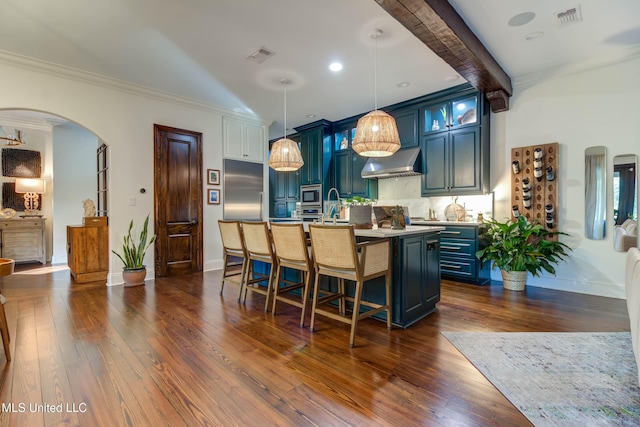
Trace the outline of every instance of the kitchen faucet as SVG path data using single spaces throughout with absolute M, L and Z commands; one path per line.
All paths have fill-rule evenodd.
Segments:
M 330 188 L 327 195 L 328 208 L 328 217 L 330 218 L 334 218 L 340 214 L 340 196 L 338 191 L 335 187 L 331 187 L 333 188 Z M 336 192 L 335 193 L 337 197 L 337 206 L 336 206 L 330 203 L 330 197 L 332 192 Z M 332 208 L 335 206 L 335 210 L 332 215 Z

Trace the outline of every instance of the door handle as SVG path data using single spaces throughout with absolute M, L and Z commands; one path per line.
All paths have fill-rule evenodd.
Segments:
M 193 219 L 190 221 L 191 226 L 192 225 L 196 225 L 197 224 L 197 220 Z

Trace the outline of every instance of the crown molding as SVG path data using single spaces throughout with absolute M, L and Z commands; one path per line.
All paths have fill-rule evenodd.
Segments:
M 640 45 L 610 54 L 604 55 L 578 62 L 545 69 L 540 71 L 517 77 L 513 79 L 514 87 L 523 88 L 533 85 L 542 81 L 573 75 L 629 61 L 640 58 Z
M 51 132 L 53 127 L 53 126 L 57 125 L 48 119 L 33 119 L 21 118 L 9 117 L 2 115 L 2 111 L 0 111 L 0 126 L 6 126 L 21 129 L 19 130 L 27 129 L 38 130 L 40 131 Z
M 38 59 L 0 50 L 0 62 L 27 70 L 34 71 L 79 82 L 93 85 L 151 99 L 175 104 L 208 112 L 214 112 L 225 116 L 236 117 L 266 125 L 264 121 L 258 116 L 238 111 L 221 106 L 181 96 L 98 74 Z

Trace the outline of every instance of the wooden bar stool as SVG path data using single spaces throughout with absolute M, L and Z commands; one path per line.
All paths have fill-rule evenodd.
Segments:
M 270 227 L 278 266 L 274 286 L 274 296 L 272 314 L 276 314 L 277 301 L 280 301 L 301 308 L 300 326 L 304 328 L 304 319 L 309 292 L 310 281 L 313 270 L 312 258 L 310 254 L 310 249 L 302 224 L 271 223 Z M 300 283 L 283 279 L 284 268 L 294 269 L 301 272 L 302 276 Z M 300 298 L 292 295 L 290 291 L 302 289 Z
M 315 268 L 315 278 L 310 329 L 314 330 L 316 313 L 351 325 L 350 340 L 349 344 L 352 348 L 355 344 L 355 337 L 358 321 L 383 311 L 386 311 L 388 329 L 391 329 L 391 283 L 390 260 L 390 241 L 386 239 L 378 240 L 356 244 L 353 226 L 330 226 L 309 224 L 309 229 Z M 363 287 L 366 281 L 375 278 L 385 276 L 385 304 L 379 304 L 362 300 Z M 338 277 L 338 293 L 326 293 L 320 298 L 319 284 L 321 276 Z M 355 281 L 355 292 L 353 297 L 348 296 L 345 291 L 345 280 Z M 334 309 L 329 308 L 325 309 L 319 307 L 335 300 L 339 300 L 338 312 Z M 346 316 L 345 302 L 353 302 L 351 317 Z M 361 305 L 367 306 L 372 309 L 360 312 Z
M 10 341 L 10 337 L 6 315 L 4 308 L 4 304 L 6 303 L 6 298 L 0 293 L 0 331 L 1 332 L 5 355 L 7 361 L 11 361 L 10 346 L 9 348 Z M 13 274 L 15 264 L 14 259 L 0 258 L 0 276 L 5 276 Z
M 267 222 L 247 222 L 243 221 L 242 224 L 244 243 L 247 254 L 247 266 L 244 281 L 244 296 L 242 300 L 245 304 L 248 289 L 266 296 L 265 305 L 265 312 L 268 311 L 270 300 L 272 294 L 274 278 L 277 267 L 277 260 L 274 253 L 272 242 Z M 270 270 L 268 275 L 256 271 L 255 266 L 256 261 L 263 262 L 269 266 Z M 266 282 L 266 289 L 259 284 Z
M 223 245 L 223 272 L 220 293 L 222 295 L 225 283 L 227 281 L 238 283 L 240 288 L 238 302 L 242 295 L 242 289 L 246 272 L 246 268 L 247 264 L 246 260 L 247 256 L 242 233 L 242 229 L 239 221 L 229 221 L 219 220 L 218 222 Z M 239 258 L 242 262 L 240 272 L 232 270 L 230 272 L 228 267 L 236 265 L 234 260 Z M 239 280 L 235 277 L 239 275 Z

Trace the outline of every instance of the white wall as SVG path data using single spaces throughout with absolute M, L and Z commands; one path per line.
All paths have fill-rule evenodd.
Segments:
M 561 240 L 573 248 L 570 261 L 559 265 L 556 277 L 546 274 L 540 278 L 528 279 L 529 285 L 624 298 L 624 266 L 626 254 L 613 251 L 613 222 L 608 220 L 606 240 L 597 241 L 586 239 L 584 231 L 584 151 L 588 146 L 607 145 L 608 213 L 612 215 L 612 201 L 611 180 L 613 169 L 613 156 L 623 154 L 640 154 L 640 78 L 640 57 L 628 61 L 586 71 L 529 82 L 516 82 L 509 111 L 491 116 L 492 185 L 496 195 L 496 218 L 508 217 L 510 208 L 510 153 L 512 148 L 555 142 L 559 142 L 558 198 L 559 229 L 571 235 Z M 492 278 L 499 280 L 499 272 L 493 271 Z
M 98 146 L 98 139 L 95 135 L 83 128 L 73 125 L 66 125 L 53 127 L 52 149 L 53 153 L 53 167 L 51 192 L 53 199 L 53 214 L 52 251 L 51 264 L 67 264 L 66 237 L 66 225 L 82 225 L 83 210 L 82 201 L 88 198 L 97 203 L 96 196 L 97 183 L 96 166 L 96 150 Z
M 153 146 L 154 142 L 153 125 L 160 124 L 203 133 L 203 169 L 222 169 L 222 116 L 235 114 L 215 107 L 164 95 L 147 89 L 37 61 L 0 53 L 0 109 L 31 109 L 57 114 L 86 128 L 109 146 L 109 190 L 110 202 L 109 235 L 111 248 L 118 247 L 131 219 L 140 224 L 149 212 L 153 217 Z M 203 205 L 204 269 L 212 269 L 221 266 L 222 250 L 216 221 L 222 218 L 222 205 Z M 111 254 L 109 284 L 122 283 L 120 261 Z M 153 267 L 154 253 L 149 251 L 144 262 Z M 130 206 L 130 198 L 136 198 L 136 206 Z M 154 277 L 154 269 L 149 269 L 148 278 Z M 146 194 L 139 194 L 139 188 L 147 188 Z M 203 178 L 203 192 L 207 182 Z M 265 193 L 269 189 L 266 182 Z

